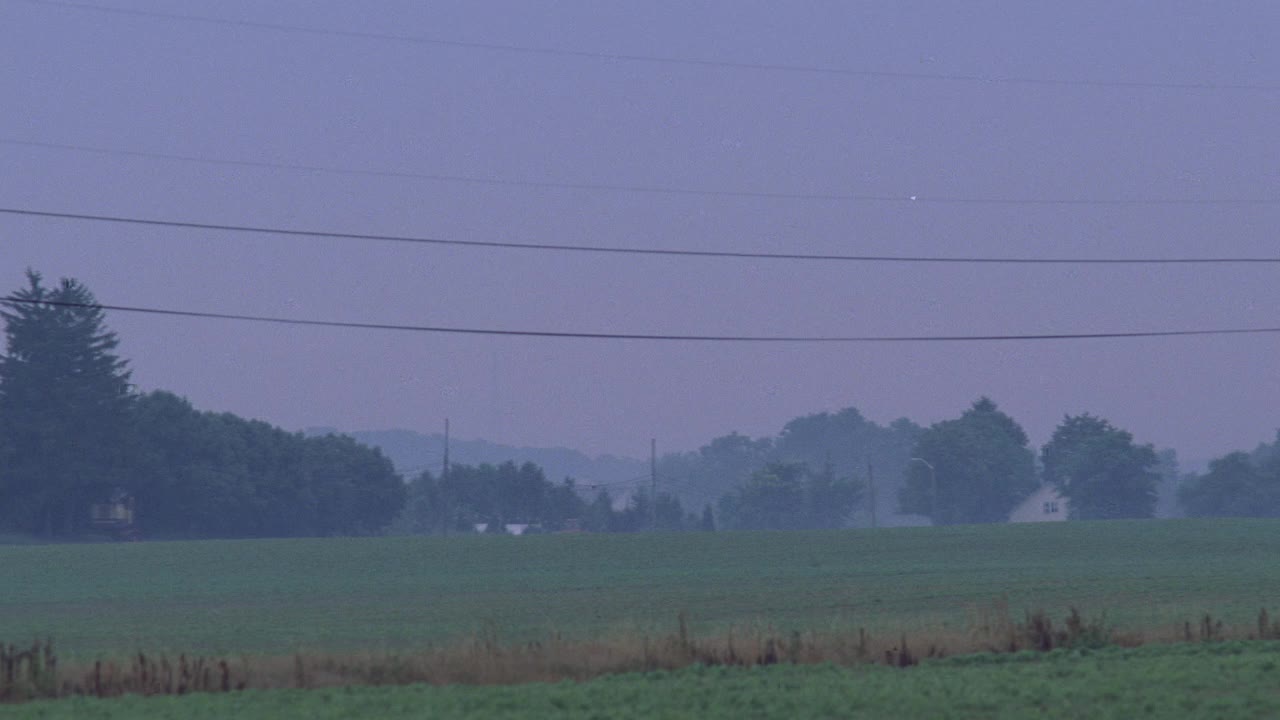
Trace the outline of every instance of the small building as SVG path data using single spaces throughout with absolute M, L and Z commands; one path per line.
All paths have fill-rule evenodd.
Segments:
M 1065 521 L 1068 517 L 1068 501 L 1058 493 L 1057 489 L 1046 483 L 1028 497 L 1009 514 L 1009 522 L 1015 523 L 1030 522 L 1044 522 Z
M 118 540 L 138 540 L 139 536 L 135 523 L 135 501 L 132 495 L 121 489 L 116 489 L 102 502 L 93 503 L 90 507 L 90 524 L 93 529 L 106 534 Z

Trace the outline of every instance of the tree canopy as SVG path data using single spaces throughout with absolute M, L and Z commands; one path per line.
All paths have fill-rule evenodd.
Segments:
M 389 461 L 378 451 L 341 436 L 310 438 L 232 415 L 201 412 L 174 394 L 159 391 L 141 395 L 134 393 L 127 364 L 116 352 L 120 340 L 105 327 L 105 315 L 88 288 L 68 278 L 48 288 L 38 273 L 28 272 L 26 285 L 0 306 L 5 325 L 6 351 L 0 362 L 0 522 L 9 529 L 52 536 L 78 536 L 90 530 L 90 507 L 124 492 L 136 501 L 134 522 L 146 537 L 222 537 L 357 534 L 378 531 L 400 512 L 405 496 L 404 484 Z
M 805 463 L 770 463 L 751 475 L 747 481 L 723 498 L 720 503 L 722 526 L 730 529 L 753 530 L 780 530 L 843 527 L 862 495 L 862 485 L 851 479 L 836 477 L 831 466 L 827 465 L 821 473 L 813 473 Z
M 383 453 L 340 435 L 308 437 L 230 414 L 197 411 L 186 399 L 159 390 L 138 397 L 135 418 L 133 478 L 124 486 L 134 493 L 139 507 L 137 522 L 146 537 L 234 537 L 360 535 L 379 531 L 401 512 L 407 492 L 403 481 Z
M 1155 470 L 1161 461 L 1151 445 L 1135 445 L 1131 433 L 1112 426 L 1108 421 L 1086 414 L 1065 417 L 1042 450 L 1041 459 L 1045 481 L 1054 485 L 1068 501 L 1070 519 L 1148 518 L 1154 515 L 1160 474 Z
M 407 512 L 410 518 L 406 531 L 423 534 L 436 533 L 471 532 L 477 524 L 485 524 L 496 530 L 508 524 L 539 525 L 548 530 L 562 529 L 568 520 L 582 518 L 586 509 L 585 502 L 578 493 L 574 481 L 568 478 L 558 486 L 547 480 L 541 468 L 531 462 L 518 465 L 511 461 L 498 464 L 452 465 L 447 474 L 437 477 L 429 471 L 422 472 L 411 482 Z
M 883 519 L 896 512 L 895 498 L 905 467 L 922 428 L 904 417 L 884 426 L 868 420 L 855 408 L 849 407 L 834 413 L 824 412 L 797 417 L 787 422 L 777 436 L 754 439 L 736 432 L 716 438 L 695 452 L 666 455 L 659 463 L 659 478 L 679 483 L 681 499 L 694 508 L 717 503 L 726 495 L 735 492 L 751 479 L 753 474 L 771 463 L 803 463 L 812 468 L 830 467 L 837 477 L 855 480 L 866 489 L 867 501 L 858 504 L 858 513 L 846 520 L 870 521 L 862 511 L 869 509 L 873 499 L 866 481 L 869 469 L 873 465 L 878 486 L 875 498 Z
M 936 524 L 1004 522 L 1014 508 L 1038 486 L 1033 452 L 1029 448 L 1027 435 L 1017 422 L 1001 411 L 993 401 L 985 397 L 978 400 L 958 418 L 937 423 L 920 433 L 912 455 L 924 462 L 911 462 L 906 468 L 906 482 L 899 495 L 902 512 L 926 515 Z
M 1274 445 L 1261 445 L 1254 453 L 1235 452 L 1212 461 L 1206 473 L 1187 477 L 1179 492 L 1179 500 L 1187 515 L 1195 517 L 1280 517 L 1280 453 L 1276 452 L 1280 445 L 1280 435 Z

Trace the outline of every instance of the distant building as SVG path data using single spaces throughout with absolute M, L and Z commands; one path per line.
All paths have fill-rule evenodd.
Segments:
M 90 524 L 94 530 L 105 533 L 117 540 L 139 540 L 139 534 L 135 525 L 135 501 L 132 495 L 121 489 L 115 489 L 104 501 L 95 503 L 90 506 Z
M 501 532 L 508 535 L 519 536 L 526 534 L 539 532 L 540 528 L 537 525 L 525 523 L 506 523 L 501 525 Z M 491 523 L 476 523 L 472 526 L 477 534 L 484 534 L 490 532 Z
M 1065 521 L 1068 516 L 1068 502 L 1066 498 L 1062 497 L 1052 485 L 1044 484 L 1010 513 L 1009 522 L 1017 523 L 1030 522 L 1044 522 Z

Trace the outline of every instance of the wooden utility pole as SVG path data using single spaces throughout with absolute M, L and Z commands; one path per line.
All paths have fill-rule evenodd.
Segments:
M 449 470 L 449 420 L 445 417 L 445 432 L 443 453 L 441 483 L 447 481 Z M 454 519 L 451 514 L 444 510 L 445 505 L 439 502 L 441 523 L 441 531 L 443 535 L 448 535 L 450 531 L 450 527 Z
M 876 529 L 877 525 L 877 498 L 874 474 L 874 466 L 868 461 L 868 475 L 869 495 L 870 509 L 871 527 Z
M 657 494 L 657 476 L 656 453 L 656 439 L 651 439 L 651 472 L 650 525 L 651 531 L 657 530 L 656 516 Z
M 442 478 L 443 479 L 448 477 L 450 461 L 449 459 L 450 443 L 450 428 L 449 419 L 445 417 L 444 449 L 443 447 Z

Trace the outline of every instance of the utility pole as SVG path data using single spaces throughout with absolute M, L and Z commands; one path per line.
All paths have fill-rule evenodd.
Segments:
M 932 507 L 933 513 L 932 524 L 939 525 L 938 518 L 939 513 L 938 502 L 938 487 L 936 475 L 936 470 L 932 464 L 925 463 L 929 466 L 931 480 L 933 501 L 932 499 Z
M 449 470 L 449 420 L 446 416 L 445 421 L 445 431 L 442 466 L 441 485 L 447 481 Z M 445 511 L 443 503 L 437 503 L 441 508 L 442 517 L 441 530 L 443 535 L 448 535 L 450 531 L 450 527 L 454 519 L 449 512 Z
M 656 439 L 651 439 L 651 472 L 650 525 L 651 531 L 657 530 L 656 515 L 657 493 L 657 475 L 656 452 Z
M 449 419 L 445 417 L 445 425 L 442 476 L 442 480 L 448 477 L 450 463 L 449 459 L 450 441 L 450 428 Z
M 868 474 L 870 502 L 870 510 L 871 524 L 872 528 L 877 528 L 877 499 L 873 465 L 868 461 Z

